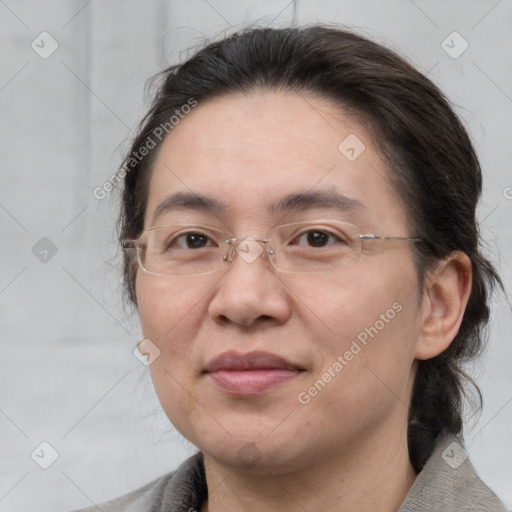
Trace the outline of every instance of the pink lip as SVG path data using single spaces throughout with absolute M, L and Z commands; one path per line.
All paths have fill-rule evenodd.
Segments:
M 206 366 L 205 371 L 213 382 L 224 391 L 231 394 L 246 395 L 254 395 L 261 394 L 295 377 L 301 373 L 302 369 L 298 366 L 278 356 L 262 352 L 254 352 L 247 354 L 240 354 L 231 350 L 215 358 Z

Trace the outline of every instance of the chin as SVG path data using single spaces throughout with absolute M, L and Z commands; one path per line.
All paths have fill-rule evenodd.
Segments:
M 197 449 L 203 452 L 206 458 L 210 457 L 220 464 L 238 472 L 247 472 L 254 475 L 276 475 L 289 473 L 300 469 L 304 470 L 328 455 L 330 448 L 324 449 L 317 439 L 313 439 L 299 427 L 295 428 L 289 424 L 287 429 L 280 430 L 276 426 L 280 422 L 268 422 L 260 423 L 259 429 L 245 421 L 238 424 L 236 428 L 232 422 L 228 429 L 229 434 L 216 423 L 216 428 L 196 429 L 192 432 L 180 431 Z

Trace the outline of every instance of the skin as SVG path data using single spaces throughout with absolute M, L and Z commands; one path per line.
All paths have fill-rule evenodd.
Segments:
M 224 270 L 203 276 L 161 277 L 138 271 L 136 281 L 138 308 L 143 334 L 162 351 L 150 368 L 156 392 L 169 419 L 182 434 L 203 452 L 210 496 L 201 511 L 279 510 L 394 511 L 400 506 L 416 477 L 407 453 L 407 416 L 417 359 L 433 358 L 451 343 L 459 327 L 471 287 L 471 265 L 466 255 L 455 253 L 441 263 L 427 279 L 423 290 L 419 285 L 410 242 L 366 242 L 363 254 L 355 265 L 337 272 L 294 276 L 276 272 L 263 257 L 248 265 L 239 255 Z M 351 220 L 365 233 L 393 236 L 411 236 L 404 207 L 387 179 L 387 169 L 366 129 L 327 101 L 313 96 L 270 91 L 224 96 L 197 106 L 165 139 L 151 176 L 144 228 L 150 227 L 154 210 L 168 195 L 176 191 L 197 192 L 228 202 L 230 210 L 219 216 L 197 211 L 178 211 L 157 220 L 156 224 L 196 222 L 231 230 L 237 236 L 264 237 L 269 229 L 284 219 L 267 216 L 265 205 L 291 192 L 333 189 L 365 205 Z M 258 350 L 274 353 L 300 365 L 305 370 L 293 379 L 262 395 L 246 397 L 227 395 L 202 374 L 206 362 L 229 349 L 245 353 Z M 378 332 L 306 406 L 297 401 L 298 394 L 308 390 L 351 345 L 352 341 L 398 301 L 403 309 Z M 349 134 L 355 134 L 367 147 L 352 163 L 337 148 Z M 318 219 L 347 219 L 340 211 L 322 208 L 285 218 L 287 222 Z M 253 459 L 241 457 L 249 451 Z

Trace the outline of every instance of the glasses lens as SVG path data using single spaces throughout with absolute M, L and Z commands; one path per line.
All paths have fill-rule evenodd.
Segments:
M 270 246 L 274 248 L 273 261 L 276 268 L 285 272 L 299 273 L 322 272 L 338 270 L 350 266 L 356 262 L 361 252 L 361 241 L 358 234 L 358 228 L 351 224 L 331 221 L 318 221 L 306 223 L 294 223 L 281 226 L 269 232 Z
M 328 272 L 348 267 L 356 262 L 361 252 L 361 242 L 358 228 L 352 224 L 341 222 L 321 221 L 295 223 L 279 226 L 268 233 L 269 245 L 272 250 L 269 254 L 273 264 L 279 271 L 295 273 Z M 221 230 L 201 225 L 187 225 L 171 226 L 167 225 L 146 229 L 137 239 L 138 256 L 142 267 L 146 272 L 159 275 L 195 275 L 206 274 L 216 271 L 221 267 L 226 247 L 224 243 L 227 237 Z
M 147 272 L 162 275 L 181 275 L 204 274 L 212 272 L 218 269 L 222 260 L 222 251 L 221 247 L 223 236 L 222 231 L 204 226 L 192 225 L 181 225 L 179 226 L 161 226 L 144 231 L 138 239 L 139 257 L 142 266 Z

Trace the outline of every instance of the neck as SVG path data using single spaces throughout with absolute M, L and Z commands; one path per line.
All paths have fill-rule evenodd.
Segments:
M 258 473 L 242 472 L 232 467 L 223 465 L 205 453 L 204 460 L 209 497 L 200 512 L 248 512 L 265 510 L 269 512 L 279 511 L 284 512 L 302 510 L 313 512 L 328 510 L 335 512 L 355 511 L 362 512 L 397 512 L 417 476 L 409 461 L 406 433 L 402 430 L 392 436 L 374 435 L 359 442 L 351 444 L 350 449 L 334 453 L 316 463 L 305 465 L 294 471 L 280 472 L 274 468 L 259 469 Z

